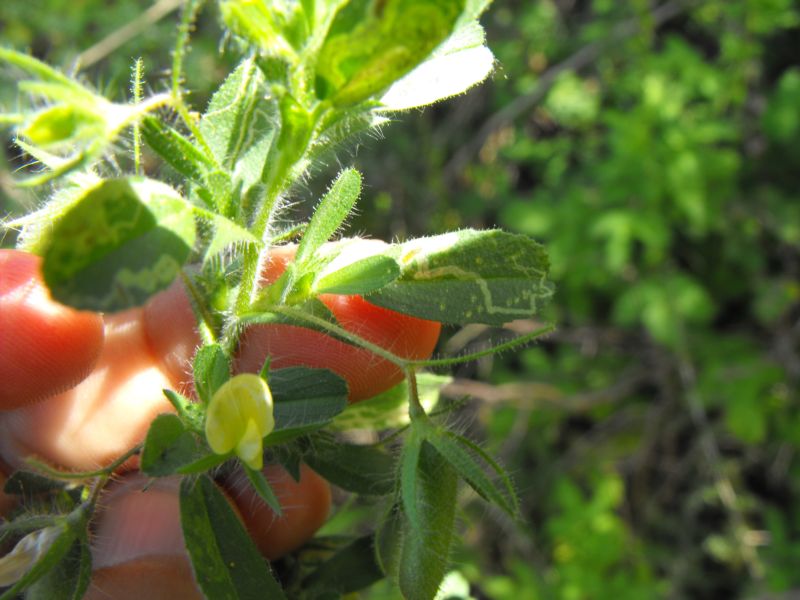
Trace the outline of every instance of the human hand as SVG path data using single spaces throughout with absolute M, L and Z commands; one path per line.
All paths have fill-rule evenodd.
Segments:
M 38 276 L 39 259 L 15 251 L 0 251 L 0 350 L 5 358 L 0 365 L 0 409 L 0 455 L 10 467 L 19 467 L 30 454 L 67 469 L 88 470 L 107 465 L 142 440 L 154 416 L 174 410 L 161 393 L 167 387 L 190 393 L 190 361 L 199 342 L 190 305 L 179 284 L 154 297 L 146 307 L 106 316 L 74 311 L 51 301 Z M 180 530 L 177 487 L 173 479 L 159 480 L 142 493 L 147 480 L 135 471 L 135 459 L 126 464 L 127 473 L 114 483 L 102 500 L 103 509 L 96 523 L 93 550 L 95 572 L 89 598 L 197 597 Z M 245 333 L 234 367 L 239 371 L 258 371 L 268 353 L 276 368 L 298 364 L 331 368 L 347 380 L 353 401 L 366 398 L 395 384 L 402 376 L 395 366 L 369 353 L 313 331 L 285 325 L 258 326 Z M 263 554 L 271 560 L 302 545 L 326 519 L 331 496 L 327 483 L 305 466 L 298 483 L 275 465 L 264 470 L 285 510 L 279 520 L 240 479 L 221 482 Z M 323 299 L 342 325 L 371 341 L 391 348 L 396 354 L 419 358 L 430 354 L 438 336 L 439 325 L 377 308 L 356 297 L 329 296 Z M 265 279 L 275 279 L 291 258 L 293 249 L 276 249 Z

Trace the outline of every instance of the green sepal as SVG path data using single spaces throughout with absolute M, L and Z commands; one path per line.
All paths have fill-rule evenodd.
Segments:
M 273 511 L 277 517 L 281 517 L 283 513 L 280 503 L 269 482 L 262 471 L 252 469 L 244 463 L 241 463 L 247 477 L 251 485 L 258 495 Z

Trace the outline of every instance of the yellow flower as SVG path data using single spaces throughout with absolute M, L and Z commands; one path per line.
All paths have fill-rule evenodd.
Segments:
M 253 469 L 261 469 L 263 465 L 263 438 L 274 429 L 273 402 L 270 390 L 266 382 L 256 374 L 241 374 L 233 377 L 220 387 L 212 397 L 207 410 L 205 428 L 206 437 L 210 447 L 216 454 L 226 454 L 232 451 L 248 466 Z

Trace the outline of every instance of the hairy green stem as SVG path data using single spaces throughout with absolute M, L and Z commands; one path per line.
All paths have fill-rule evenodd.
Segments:
M 134 64 L 133 71 L 133 80 L 132 85 L 133 99 L 135 104 L 141 103 L 142 99 L 142 81 L 144 66 L 141 58 L 137 58 Z M 134 160 L 134 171 L 137 175 L 141 175 L 142 171 L 141 162 L 141 132 L 138 120 L 134 124 L 133 128 Z
M 61 480 L 83 480 L 97 477 L 108 476 L 130 459 L 141 451 L 142 445 L 140 444 L 130 449 L 106 467 L 94 471 L 82 472 L 64 472 L 54 468 L 34 458 L 29 458 L 25 461 L 31 466 L 49 476 Z

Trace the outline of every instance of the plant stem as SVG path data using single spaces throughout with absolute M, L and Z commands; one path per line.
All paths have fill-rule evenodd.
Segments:
M 134 104 L 139 104 L 142 100 L 142 79 L 144 67 L 142 59 L 138 58 L 134 63 L 132 88 Z M 134 156 L 134 171 L 137 175 L 141 175 L 142 171 L 141 162 L 141 133 L 138 120 L 134 123 L 133 130 Z
M 96 477 L 108 476 L 132 457 L 140 452 L 142 448 L 140 444 L 130 449 L 106 467 L 95 471 L 81 472 L 64 472 L 54 468 L 34 458 L 29 458 L 25 461 L 33 467 L 51 477 L 62 480 L 81 480 L 90 479 Z
M 413 365 L 410 365 L 406 368 L 405 373 L 408 380 L 409 414 L 412 421 L 417 421 L 427 419 L 427 415 L 424 408 L 421 403 L 419 395 L 415 369 Z

